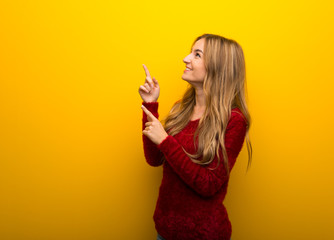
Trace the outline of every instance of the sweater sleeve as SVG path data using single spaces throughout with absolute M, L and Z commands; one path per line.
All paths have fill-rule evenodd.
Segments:
M 228 182 L 228 179 L 223 162 L 223 156 L 221 147 L 219 152 L 221 161 L 219 165 L 216 169 L 212 170 L 191 161 L 187 154 L 183 151 L 182 146 L 173 136 L 170 135 L 157 146 L 163 153 L 165 155 L 166 159 L 173 169 L 180 177 L 184 182 L 199 194 L 205 197 L 210 197 L 220 190 L 224 183 Z M 232 112 L 225 136 L 225 145 L 229 161 L 230 170 L 231 170 L 242 147 L 246 131 L 246 122 L 240 114 Z M 213 162 L 217 162 L 217 155 Z
M 143 145 L 144 151 L 144 155 L 146 159 L 146 162 L 151 166 L 159 166 L 163 164 L 163 154 L 158 148 L 156 144 L 152 142 L 149 138 L 142 134 Z M 157 118 L 159 118 L 158 109 L 158 102 L 151 102 L 145 103 L 147 102 L 142 102 L 143 105 Z M 148 121 L 146 113 L 143 110 L 142 126 L 142 130 L 146 129 L 145 128 L 145 123 Z

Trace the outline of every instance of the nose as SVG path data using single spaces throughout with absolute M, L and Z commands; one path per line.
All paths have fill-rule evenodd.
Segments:
M 186 56 L 183 60 L 184 63 L 189 63 L 190 61 L 190 55 L 192 54 L 190 54 Z

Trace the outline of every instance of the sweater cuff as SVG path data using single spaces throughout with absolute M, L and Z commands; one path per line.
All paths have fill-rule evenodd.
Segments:
M 151 112 L 156 112 L 158 111 L 158 107 L 159 103 L 157 102 L 142 102 L 142 106 L 143 105 Z
M 174 141 L 175 141 L 173 137 L 170 135 L 169 135 L 158 145 L 156 146 L 163 152 L 164 152 L 168 151 L 169 147 L 170 144 Z
M 158 109 L 158 104 L 159 106 L 158 102 L 142 102 L 142 106 L 143 104 L 157 119 L 159 118 Z M 143 110 L 143 119 L 145 123 L 147 120 L 147 116 L 145 112 Z

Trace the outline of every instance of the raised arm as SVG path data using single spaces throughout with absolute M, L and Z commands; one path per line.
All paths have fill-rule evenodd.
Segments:
M 160 93 L 160 89 L 158 81 L 154 77 L 152 78 L 147 68 L 143 63 L 143 67 L 145 71 L 146 76 L 144 84 L 139 87 L 139 93 L 143 101 L 142 103 L 146 108 L 150 110 L 157 119 L 159 115 L 158 112 L 158 103 L 157 101 Z M 154 143 L 147 137 L 143 133 L 142 137 L 143 141 L 144 153 L 147 163 L 152 166 L 159 166 L 163 163 L 162 159 L 163 155 L 157 147 L 158 146 Z M 148 121 L 146 113 L 143 110 L 142 125 L 142 130 L 145 130 L 145 125 Z
M 165 156 L 168 162 L 176 173 L 182 178 L 184 182 L 199 194 L 206 197 L 213 196 L 216 192 L 220 190 L 224 183 L 228 182 L 228 178 L 223 163 L 223 155 L 220 148 L 220 155 L 221 163 L 215 170 L 211 170 L 205 167 L 191 161 L 187 154 L 183 150 L 181 145 L 174 137 L 169 135 L 166 139 L 159 144 L 158 147 Z M 240 114 L 237 113 L 233 113 L 227 127 L 227 131 L 225 135 L 225 145 L 229 161 L 230 170 L 232 168 L 241 149 L 244 141 L 246 130 L 246 122 Z M 217 157 L 213 160 L 216 164 Z

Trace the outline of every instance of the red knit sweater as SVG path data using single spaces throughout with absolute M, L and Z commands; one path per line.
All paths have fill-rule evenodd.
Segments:
M 167 240 L 229 240 L 231 236 L 231 226 L 226 209 L 222 203 L 226 195 L 228 184 L 228 178 L 222 162 L 216 170 L 209 170 L 208 167 L 213 168 L 217 165 L 217 156 L 211 164 L 206 167 L 192 162 L 183 150 L 181 146 L 188 152 L 194 154 L 195 148 L 193 139 L 194 133 L 199 123 L 199 119 L 193 121 L 189 121 L 186 127 L 179 133 L 174 136 L 169 135 L 158 145 L 154 144 L 150 139 L 143 135 L 143 140 L 144 152 L 147 163 L 152 166 L 158 166 L 163 165 L 163 178 L 159 191 L 159 195 L 154 215 L 155 226 L 158 233 Z M 246 122 L 242 114 L 238 108 L 232 110 L 230 121 L 228 124 L 225 139 L 225 145 L 229 161 L 230 170 L 232 169 L 243 144 L 246 131 Z M 158 102 L 142 103 L 153 115 L 158 118 Z M 143 130 L 147 121 L 147 115 L 143 112 Z M 222 151 L 220 151 L 220 159 L 223 159 Z M 164 154 L 166 161 L 161 161 Z

